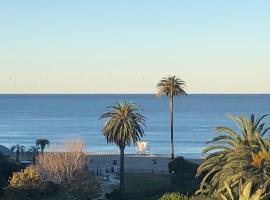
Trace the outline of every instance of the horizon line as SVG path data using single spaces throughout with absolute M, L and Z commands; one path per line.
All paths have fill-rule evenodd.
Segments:
M 21 93 L 4 93 L 0 92 L 0 95 L 154 95 L 157 93 L 108 93 L 97 93 L 75 92 L 65 93 L 67 92 L 60 93 L 62 92 L 49 92 L 33 93 L 29 92 Z M 187 94 L 188 95 L 270 95 L 270 93 L 244 93 L 238 92 L 240 93 L 232 92 L 228 92 L 214 93 L 216 92 L 210 93 L 205 93 L 195 92 L 192 92 Z

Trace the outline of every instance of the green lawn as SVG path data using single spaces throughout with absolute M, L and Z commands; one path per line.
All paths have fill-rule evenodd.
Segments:
M 125 174 L 125 178 L 126 188 L 125 188 L 127 193 L 132 192 L 139 192 L 152 190 L 161 188 L 167 185 L 170 185 L 170 175 L 166 174 L 137 174 L 127 173 L 129 174 Z
M 131 200 L 135 199 L 146 200 L 157 200 L 162 194 L 171 189 L 172 189 L 172 186 L 170 180 L 170 175 L 166 174 L 136 174 L 129 173 L 125 174 L 125 187 L 126 199 Z
M 125 187 L 126 199 L 131 200 L 139 199 L 142 200 L 156 200 L 165 193 L 168 192 L 179 192 L 183 194 L 192 194 L 195 190 L 197 186 L 194 182 L 194 180 L 187 179 L 183 177 L 183 181 L 181 181 L 181 184 L 171 184 L 171 178 L 169 174 L 142 174 L 129 173 L 125 174 Z

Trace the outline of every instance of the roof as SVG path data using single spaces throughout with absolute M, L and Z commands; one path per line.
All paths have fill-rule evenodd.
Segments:
M 0 145 L 0 152 L 5 156 L 10 156 L 11 154 L 11 152 L 7 147 Z

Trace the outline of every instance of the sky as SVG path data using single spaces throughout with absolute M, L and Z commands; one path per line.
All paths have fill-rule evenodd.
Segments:
M 187 83 L 187 93 L 270 93 L 270 1 L 265 0 L 138 0 L 8 0 L 2 0 L 0 4 L 0 93 L 155 93 L 157 83 L 162 77 L 175 74 Z

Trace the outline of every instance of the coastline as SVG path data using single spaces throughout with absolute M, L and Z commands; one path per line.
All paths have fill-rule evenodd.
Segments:
M 125 154 L 125 171 L 135 173 L 168 173 L 168 164 L 171 160 L 169 155 L 161 154 Z M 114 152 L 110 153 L 106 152 L 100 153 L 102 152 L 86 152 L 89 158 L 89 169 L 96 172 L 103 174 L 107 172 L 112 170 L 114 166 L 116 171 L 119 167 L 120 159 L 119 153 Z M 20 161 L 32 161 L 33 154 L 30 152 L 26 152 L 20 155 Z M 187 160 L 199 164 L 202 162 L 203 158 L 189 158 L 183 157 Z M 17 155 L 13 152 L 10 157 L 15 160 Z
M 125 157 L 125 170 L 126 172 L 137 173 L 168 173 L 168 164 L 171 160 L 169 156 L 168 155 L 154 154 L 126 154 Z M 112 168 L 115 163 L 116 168 L 119 168 L 120 158 L 118 154 L 88 154 L 89 156 L 89 168 L 94 171 L 105 173 L 112 170 Z M 199 164 L 202 162 L 202 159 L 198 158 L 199 159 L 185 158 L 186 160 Z

